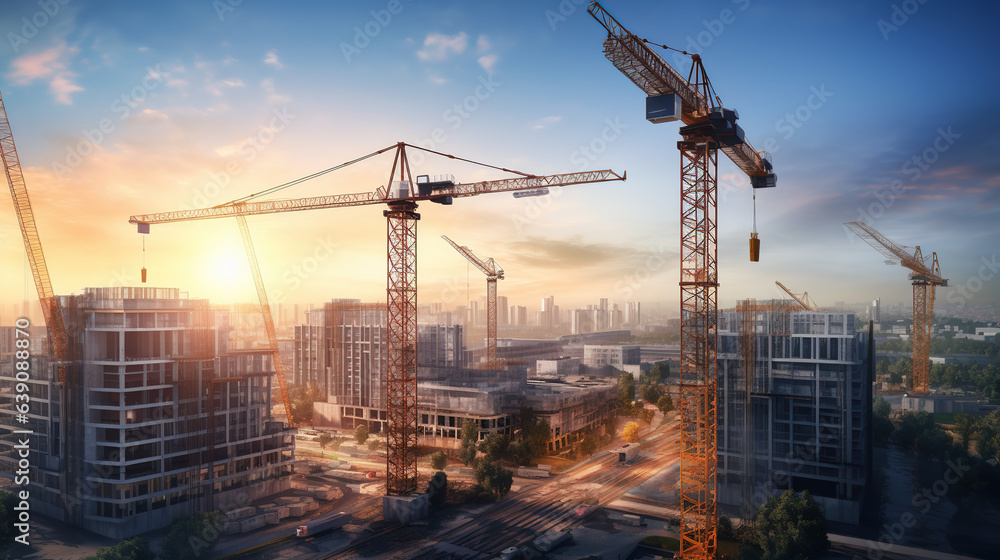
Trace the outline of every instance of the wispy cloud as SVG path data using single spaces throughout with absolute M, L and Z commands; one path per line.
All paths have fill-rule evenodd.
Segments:
M 275 50 L 270 50 L 266 55 L 263 60 L 264 63 L 272 66 L 278 69 L 282 69 L 284 67 L 277 55 Z
M 543 118 L 538 121 L 532 128 L 534 130 L 540 130 L 545 128 L 562 120 L 561 116 L 550 115 Z
M 467 47 L 468 41 L 468 37 L 465 32 L 461 32 L 453 36 L 449 36 L 439 33 L 432 33 L 428 34 L 423 43 L 423 48 L 417 51 L 417 57 L 423 61 L 434 61 L 445 60 L 450 54 L 460 54 L 464 52 Z
M 17 84 L 26 85 L 38 80 L 48 80 L 50 89 L 58 103 L 72 105 L 72 94 L 84 89 L 75 82 L 77 74 L 69 70 L 69 61 L 79 50 L 75 47 L 70 47 L 65 42 L 45 50 L 25 55 L 12 61 L 12 69 L 6 76 Z
M 492 54 L 488 54 L 490 55 L 485 55 L 478 58 L 478 62 L 488 73 L 493 73 L 495 64 L 499 59 L 498 55 Z
M 486 35 L 480 35 L 477 40 L 477 53 L 481 54 L 486 52 L 490 50 L 491 44 L 489 40 Z
M 267 78 L 261 81 L 261 87 L 267 94 L 267 102 L 271 104 L 288 103 L 291 99 L 289 96 L 282 94 L 276 92 L 274 81 L 270 78 Z

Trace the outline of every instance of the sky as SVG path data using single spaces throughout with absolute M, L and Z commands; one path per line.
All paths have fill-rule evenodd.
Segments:
M 0 18 L 0 83 L 55 290 L 64 295 L 92 286 L 139 285 L 139 270 L 146 266 L 150 286 L 174 287 L 214 303 L 252 302 L 257 299 L 239 232 L 233 219 L 153 225 L 150 235 L 138 235 L 129 215 L 216 205 L 328 168 L 402 141 L 481 162 L 540 175 L 592 169 L 627 171 L 627 181 L 565 187 L 538 199 L 495 194 L 457 200 L 452 207 L 423 203 L 418 228 L 419 302 L 457 305 L 486 296 L 484 278 L 441 238 L 443 234 L 505 268 L 499 294 L 536 311 L 547 294 L 565 309 L 608 299 L 615 303 L 642 301 L 646 309 L 676 310 L 678 297 L 679 189 L 678 123 L 651 124 L 644 119 L 644 94 L 603 57 L 604 30 L 578 1 L 436 2 L 413 0 L 289 3 L 230 0 L 152 3 L 44 0 L 5 2 Z M 749 142 L 771 154 L 779 186 L 756 192 L 756 223 L 762 245 L 760 263 L 747 258 L 755 205 L 747 178 L 722 155 L 719 159 L 719 306 L 728 308 L 741 298 L 779 298 L 775 279 L 825 305 L 871 301 L 909 303 L 912 293 L 905 274 L 841 225 L 862 219 L 899 244 L 936 252 L 951 287 L 938 289 L 938 304 L 988 305 L 1000 302 L 1000 121 L 994 3 L 927 0 L 810 3 L 760 0 L 606 1 L 607 10 L 639 37 L 700 55 L 723 105 L 737 109 Z M 249 217 L 265 284 L 274 303 L 317 303 L 341 296 L 379 302 L 385 298 L 386 228 L 381 205 Z M 280 192 L 282 198 L 371 191 L 387 183 L 392 157 L 384 155 Z M 0 303 L 24 300 L 27 277 L 23 245 L 10 197 L 0 197 Z M 511 175 L 431 155 L 413 157 L 413 174 L 452 173 L 460 183 Z M 690 56 L 660 50 L 666 61 L 687 76 Z

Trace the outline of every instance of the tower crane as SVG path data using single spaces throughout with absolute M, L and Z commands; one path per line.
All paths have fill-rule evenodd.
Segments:
M 0 152 L 17 215 L 26 253 L 46 325 L 51 354 L 55 359 L 60 383 L 66 383 L 68 339 L 65 323 L 58 300 L 54 293 L 51 282 L 20 162 L 2 96 L 0 96 Z
M 795 294 L 783 284 L 779 281 L 775 281 L 776 285 L 806 310 L 810 311 L 814 311 L 818 310 L 818 306 L 816 304 L 809 296 L 807 292 L 803 292 L 801 296 Z
M 748 176 L 753 189 L 776 186 L 776 179 L 769 157 L 756 151 L 746 139 L 735 110 L 724 108 L 709 79 L 699 55 L 691 54 L 693 64 L 686 79 L 650 48 L 648 42 L 627 30 L 597 2 L 592 2 L 587 10 L 608 32 L 603 51 L 610 62 L 646 93 L 646 116 L 653 124 L 681 120 L 681 141 L 677 144 L 681 158 L 681 263 L 680 267 L 681 347 L 681 434 L 680 499 L 681 519 L 680 558 L 708 560 L 715 557 L 717 520 L 716 501 L 717 422 L 716 413 L 717 235 L 717 154 L 720 149 Z M 757 261 L 759 242 L 755 231 L 750 238 L 751 261 Z
M 487 368 L 493 369 L 499 366 L 497 355 L 497 281 L 504 278 L 504 271 L 495 261 L 492 257 L 484 261 L 475 255 L 465 246 L 460 246 L 443 234 L 442 238 L 487 276 Z
M 913 369 L 912 392 L 918 395 L 926 395 L 929 389 L 929 350 L 936 286 L 948 286 L 948 280 L 941 277 L 941 273 L 936 252 L 932 252 L 930 267 L 926 264 L 919 245 L 912 254 L 903 247 L 890 240 L 869 225 L 859 221 L 844 223 L 848 228 L 887 258 L 886 264 L 898 264 L 912 271 L 909 275 L 913 288 Z
M 416 258 L 416 223 L 420 216 L 416 211 L 419 202 L 428 201 L 450 205 L 453 199 L 492 193 L 520 191 L 626 179 L 612 170 L 589 171 L 551 175 L 534 175 L 488 165 L 401 142 L 326 170 L 214 207 L 131 216 L 129 222 L 139 224 L 140 231 L 151 224 L 307 210 L 384 204 L 389 207 L 382 213 L 387 220 L 387 292 L 388 326 L 387 425 L 387 495 L 404 495 L 416 490 L 417 399 Z M 259 201 L 255 199 L 394 149 L 395 153 L 389 177 L 389 188 L 382 186 L 374 191 L 292 199 Z M 470 183 L 456 183 L 453 179 L 419 176 L 414 184 L 406 151 L 407 147 L 515 174 L 519 177 Z

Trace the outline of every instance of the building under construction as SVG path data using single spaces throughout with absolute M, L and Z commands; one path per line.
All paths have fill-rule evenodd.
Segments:
M 807 490 L 824 506 L 827 520 L 858 524 L 869 478 L 871 459 L 871 333 L 855 333 L 855 315 L 848 313 L 807 311 L 786 301 L 757 302 L 747 299 L 732 310 L 719 313 L 718 360 L 718 502 L 748 520 L 768 497 L 789 489 L 797 491 Z
M 31 474 L 32 510 L 117 540 L 164 527 L 179 516 L 241 504 L 290 488 L 294 452 L 292 431 L 271 418 L 271 353 L 267 350 L 229 350 L 227 320 L 205 300 L 187 299 L 176 288 L 87 288 L 81 296 L 60 296 L 69 340 L 66 402 L 62 402 L 55 365 L 44 364 L 44 347 L 35 346 L 33 368 Z M 15 426 L 13 410 L 3 410 L 0 419 L 1 441 L 12 442 Z M 1 450 L 4 469 L 12 473 L 17 462 L 12 449 L 7 444 Z M 0 381 L 6 388 L 14 379 L 5 376 Z

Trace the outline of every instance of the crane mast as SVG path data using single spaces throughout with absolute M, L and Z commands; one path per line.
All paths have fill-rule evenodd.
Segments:
M 504 271 L 495 261 L 492 257 L 484 261 L 478 257 L 465 246 L 460 246 L 445 235 L 441 237 L 487 276 L 487 369 L 499 368 L 499 362 L 497 356 L 497 321 L 498 317 L 497 300 L 497 281 L 504 278 Z
M 51 354 L 54 358 L 61 383 L 66 381 L 66 362 L 68 351 L 68 338 L 65 324 L 58 301 L 53 290 L 29 196 L 4 102 L 0 95 L 0 151 L 24 243 L 26 253 L 47 329 Z
M 716 471 L 717 453 L 717 387 L 716 370 L 718 268 L 717 263 L 717 169 L 720 150 L 749 177 L 753 188 L 775 187 L 777 180 L 768 157 L 755 150 L 746 139 L 735 110 L 723 108 L 698 55 L 692 55 L 692 67 L 686 79 L 648 46 L 647 42 L 627 30 L 597 2 L 591 2 L 587 11 L 609 32 L 604 43 L 604 56 L 647 95 L 647 119 L 654 123 L 682 121 L 681 140 L 677 144 L 680 155 L 681 214 L 680 223 L 681 394 L 680 483 L 681 534 L 679 556 L 686 559 L 715 559 L 717 540 Z M 759 244 L 755 231 L 751 236 L 751 260 L 755 260 Z
M 913 288 L 913 369 L 912 392 L 917 395 L 926 395 L 929 390 L 929 351 L 936 286 L 948 286 L 948 280 L 942 277 L 936 253 L 932 253 L 930 267 L 926 264 L 919 245 L 911 254 L 903 247 L 892 241 L 864 222 L 855 221 L 843 224 L 887 258 L 886 264 L 899 264 L 912 271 L 909 275 Z
M 141 232 L 150 224 L 308 210 L 386 204 L 389 208 L 382 213 L 387 222 L 387 303 L 388 313 L 387 438 L 387 495 L 406 495 L 417 489 L 417 326 L 416 315 L 417 293 L 417 247 L 416 224 L 420 217 L 417 204 L 425 200 L 449 205 L 453 198 L 618 180 L 625 180 L 625 175 L 606 170 L 539 176 L 521 173 L 521 177 L 472 183 L 436 182 L 414 182 L 410 171 L 406 148 L 423 149 L 400 142 L 396 144 L 388 188 L 382 186 L 371 192 L 281 200 L 251 201 L 252 196 L 209 208 L 131 216 L 129 222 L 138 224 Z M 391 149 L 386 148 L 352 161 L 356 162 Z M 263 192 L 270 195 L 278 187 Z M 301 181 L 286 183 L 289 187 Z

